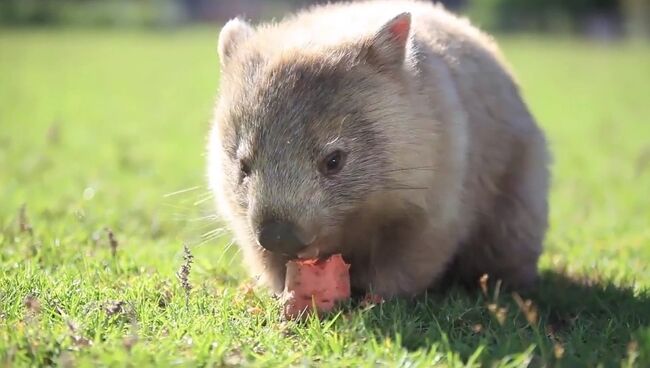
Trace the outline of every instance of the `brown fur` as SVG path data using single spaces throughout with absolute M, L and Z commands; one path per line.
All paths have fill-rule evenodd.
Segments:
M 261 214 L 273 213 L 298 224 L 301 236 L 322 254 L 341 252 L 351 264 L 353 287 L 373 290 L 386 297 L 416 294 L 435 284 L 446 270 L 470 283 L 485 272 L 515 287 L 530 287 L 537 277 L 537 264 L 547 226 L 548 160 L 545 139 L 521 98 L 516 85 L 495 44 L 487 36 L 440 7 L 414 1 L 377 1 L 314 7 L 277 23 L 253 27 L 234 19 L 221 32 L 219 43 L 222 71 L 222 85 L 209 145 L 209 181 L 224 219 L 233 230 L 252 273 L 278 292 L 283 287 L 285 257 L 266 251 L 257 244 L 254 236 Z M 345 168 L 335 178 L 322 178 L 316 169 L 318 161 L 335 147 L 349 153 Z M 251 166 L 250 176 L 240 175 L 241 161 Z M 409 38 L 398 37 L 405 24 Z

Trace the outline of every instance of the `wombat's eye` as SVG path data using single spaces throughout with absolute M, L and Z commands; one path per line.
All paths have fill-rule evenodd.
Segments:
M 251 170 L 250 165 L 246 162 L 242 160 L 241 160 L 239 164 L 240 164 L 240 176 L 242 180 L 247 177 L 250 176 L 251 172 Z
M 326 176 L 330 176 L 336 174 L 340 172 L 344 165 L 346 160 L 347 154 L 339 150 L 337 150 L 327 155 L 319 165 L 319 170 L 322 174 Z

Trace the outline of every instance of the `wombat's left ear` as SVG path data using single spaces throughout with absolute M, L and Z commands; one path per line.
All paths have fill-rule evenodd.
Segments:
M 406 48 L 409 37 L 411 26 L 411 14 L 407 12 L 398 15 L 383 25 L 377 33 L 363 44 L 359 58 L 363 61 L 374 65 L 383 69 L 389 69 L 401 67 L 404 61 L 406 53 Z
M 234 52 L 241 43 L 252 35 L 254 32 L 253 28 L 246 22 L 237 18 L 234 18 L 227 22 L 225 26 L 222 29 L 219 35 L 218 46 L 218 52 L 220 60 L 222 66 L 226 66 Z

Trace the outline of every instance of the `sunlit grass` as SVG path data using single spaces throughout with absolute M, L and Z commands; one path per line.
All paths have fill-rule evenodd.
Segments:
M 346 307 L 338 317 L 299 324 L 282 322 L 277 304 L 262 291 L 250 291 L 234 245 L 224 252 L 231 239 L 214 220 L 204 176 L 205 136 L 218 83 L 218 67 L 215 50 L 217 30 L 191 30 L 162 33 L 111 31 L 18 31 L 0 30 L 0 312 L 0 358 L 7 365 L 39 365 L 70 362 L 81 365 L 188 365 L 311 365 L 376 366 L 490 364 L 514 366 L 562 363 L 566 366 L 632 363 L 650 365 L 650 163 L 650 47 L 639 45 L 597 44 L 580 41 L 525 37 L 501 39 L 505 52 L 516 71 L 531 109 L 548 133 L 555 159 L 550 233 L 541 263 L 545 275 L 540 290 L 532 297 L 536 312 L 520 309 L 509 294 L 468 294 L 456 289 L 446 295 L 431 295 L 416 302 L 396 301 L 372 308 Z M 183 262 L 183 245 L 188 243 L 195 258 L 189 278 L 192 287 L 189 300 L 175 275 Z M 111 228 L 118 243 L 113 258 L 106 228 Z M 20 221 L 19 210 L 25 203 L 26 215 Z

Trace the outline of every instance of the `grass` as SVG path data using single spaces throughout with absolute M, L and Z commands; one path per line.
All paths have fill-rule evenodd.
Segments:
M 555 158 L 550 230 L 541 262 L 543 280 L 530 305 L 519 306 L 510 294 L 489 290 L 485 295 L 454 290 L 445 295 L 428 295 L 415 302 L 395 301 L 372 307 L 348 306 L 331 318 L 298 323 L 281 321 L 278 304 L 261 290 L 250 289 L 235 247 L 228 247 L 229 236 L 210 231 L 218 227 L 211 215 L 211 199 L 205 187 L 203 151 L 207 127 L 218 82 L 215 29 L 152 33 L 133 31 L 36 31 L 0 30 L 0 306 L 0 361 L 6 366 L 240 365 L 441 366 L 649 366 L 650 362 L 650 118 L 650 48 L 643 44 L 596 44 L 583 41 L 522 37 L 500 40 L 517 73 L 532 110 L 549 135 Z M 194 257 L 184 289 L 176 275 L 184 262 L 183 244 L 189 244 Z

